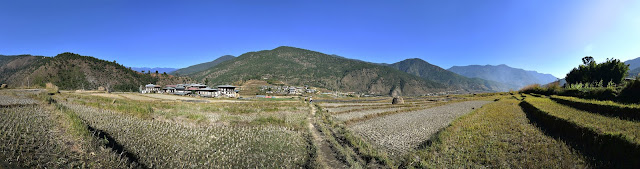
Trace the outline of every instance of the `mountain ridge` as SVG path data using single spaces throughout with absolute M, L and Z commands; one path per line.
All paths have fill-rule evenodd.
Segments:
M 425 79 L 435 81 L 446 85 L 468 90 L 473 91 L 508 91 L 509 87 L 506 85 L 498 82 L 486 80 L 478 78 L 468 78 L 463 76 L 447 70 L 435 65 L 429 63 L 419 58 L 411 58 L 391 64 L 386 64 L 386 65 L 397 69 L 407 73 L 412 74 Z
M 520 68 L 514 68 L 504 64 L 498 65 L 478 65 L 458 66 L 454 66 L 446 70 L 448 70 L 466 77 L 474 78 L 479 78 L 487 80 L 494 81 L 506 84 L 512 86 L 511 90 L 517 90 L 527 85 L 534 84 L 546 84 L 557 80 L 557 78 L 550 74 L 539 73 L 536 71 L 525 70 Z
M 282 46 L 271 50 L 264 50 L 245 53 L 228 62 L 224 62 L 212 68 L 189 75 L 194 79 L 200 81 L 208 81 L 212 84 L 219 84 L 258 79 L 278 80 L 293 85 L 309 85 L 324 88 L 331 90 L 346 91 L 384 95 L 419 95 L 450 90 L 447 86 L 431 81 L 426 80 L 389 67 L 362 61 L 347 59 L 305 49 L 286 46 Z
M 637 58 L 628 60 L 624 62 L 624 63 L 629 65 L 629 73 L 628 77 L 637 77 L 640 72 L 640 57 Z
M 43 87 L 49 81 L 64 90 L 89 89 L 98 89 L 98 87 L 106 87 L 118 91 L 137 91 L 140 85 L 151 83 L 156 83 L 167 84 L 184 82 L 188 81 L 188 78 L 159 74 L 144 74 L 130 69 L 113 61 L 108 61 L 89 56 L 83 56 L 75 53 L 65 52 L 52 57 L 24 55 L 9 57 L 2 57 L 0 64 L 0 82 L 9 84 L 11 86 L 39 86 Z

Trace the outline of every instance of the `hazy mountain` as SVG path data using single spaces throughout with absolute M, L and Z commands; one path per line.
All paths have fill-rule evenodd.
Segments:
M 623 63 L 631 65 L 629 67 L 630 70 L 634 70 L 635 69 L 640 68 L 640 57 L 637 58 L 628 60 Z
M 0 83 L 7 83 L 11 86 L 44 86 L 45 83 L 51 82 L 63 89 L 68 90 L 83 89 L 96 89 L 100 86 L 109 87 L 114 90 L 119 91 L 137 91 L 139 86 L 148 83 L 153 83 L 168 84 L 186 82 L 187 78 L 174 77 L 170 75 L 154 74 L 144 74 L 132 70 L 114 62 L 103 60 L 88 56 L 83 56 L 76 54 L 67 52 L 51 57 L 25 55 L 13 56 L 4 56 L 0 58 Z
M 170 73 L 179 69 L 174 68 L 164 68 L 156 67 L 152 68 L 144 67 L 131 67 L 132 70 L 140 72 L 143 71 L 147 72 L 152 71 L 150 72 L 155 73 L 155 71 L 159 71 L 157 72 L 161 74 L 164 73 Z
M 309 85 L 324 88 L 331 90 L 359 92 L 366 93 L 388 95 L 393 93 L 401 95 L 418 95 L 447 90 L 451 88 L 441 84 L 430 80 L 426 80 L 386 66 L 328 55 L 318 52 L 298 48 L 282 46 L 271 50 L 267 50 L 245 53 L 232 60 L 220 63 L 216 66 L 203 71 L 194 73 L 189 76 L 199 81 L 209 80 L 209 84 L 225 84 L 253 79 L 263 79 L 283 81 L 288 84 L 295 85 Z
M 423 60 L 418 58 L 408 59 L 393 64 L 387 65 L 389 66 L 410 74 L 418 76 L 424 79 L 433 81 L 441 83 L 452 87 L 471 90 L 482 91 L 507 91 L 511 88 L 504 84 L 498 82 L 492 81 L 476 78 L 468 78 L 442 68 L 431 64 Z
M 178 69 L 170 74 L 182 76 L 185 75 L 190 75 L 190 74 L 206 70 L 211 68 L 225 61 L 231 60 L 235 58 L 234 56 L 230 55 L 224 55 L 212 61 L 198 64 L 194 65 L 184 68 Z
M 454 66 L 448 69 L 448 70 L 467 77 L 474 78 L 479 78 L 487 80 L 494 81 L 506 84 L 512 87 L 512 89 L 517 90 L 527 85 L 534 84 L 547 84 L 553 82 L 558 79 L 552 75 L 539 73 L 535 71 L 527 71 L 522 69 L 514 68 L 502 64 L 497 66 L 489 65 L 482 66 L 480 65 L 458 66 Z
M 638 75 L 640 72 L 640 57 L 637 58 L 625 61 L 624 63 L 627 64 L 629 64 L 629 77 L 633 77 L 638 76 Z

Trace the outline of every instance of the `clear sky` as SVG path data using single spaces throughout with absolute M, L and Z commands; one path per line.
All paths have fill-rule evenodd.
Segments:
M 287 1 L 195 1 L 87 0 L 72 1 L 64 0 L 19 0 L 0 2 L 0 54 L 27 54 L 51 56 L 64 52 L 72 52 L 108 60 L 114 60 L 126 66 L 141 67 L 170 67 L 179 68 L 212 60 L 220 56 L 229 54 L 237 56 L 245 52 L 269 49 L 286 45 L 373 62 L 392 63 L 409 58 L 420 58 L 444 68 L 474 64 L 506 64 L 510 66 L 552 74 L 557 77 L 563 77 L 572 68 L 581 63 L 580 58 L 590 54 L 600 62 L 612 57 L 625 61 L 640 56 L 640 0 L 513 0 L 379 1 L 375 0 L 357 1 L 307 1 L 303 0 Z

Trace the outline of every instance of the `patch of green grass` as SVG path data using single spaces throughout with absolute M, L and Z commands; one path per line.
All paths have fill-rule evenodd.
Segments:
M 193 120 L 199 123 L 205 120 L 206 119 L 204 115 L 198 114 L 188 114 L 186 117 L 191 120 Z
M 519 100 L 503 98 L 496 102 L 488 104 L 479 109 L 457 119 L 422 145 L 423 148 L 406 156 L 400 168 L 519 168 L 583 168 L 586 164 L 584 158 L 562 142 L 546 135 L 536 127 L 530 124 L 526 115 L 518 105 Z
M 280 117 L 271 116 L 268 116 L 264 117 L 259 117 L 251 121 L 252 124 L 263 125 L 267 124 L 276 125 L 285 125 L 285 123 L 286 123 L 284 119 Z
M 70 134 L 74 135 L 76 137 L 80 138 L 87 137 L 89 132 L 86 125 L 84 123 L 81 118 L 79 118 L 77 114 L 71 110 L 59 104 L 56 104 L 56 109 L 66 116 L 62 117 L 66 120 L 63 120 L 68 123 Z

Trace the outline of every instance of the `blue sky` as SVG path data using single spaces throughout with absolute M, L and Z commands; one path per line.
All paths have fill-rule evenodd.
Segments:
M 44 1 L 22 0 L 0 2 L 0 54 L 27 54 L 51 56 L 64 52 L 72 52 L 108 60 L 114 60 L 126 66 L 141 67 L 183 67 L 212 60 L 220 56 L 229 54 L 237 56 L 245 52 L 272 49 L 279 46 L 293 46 L 373 62 L 393 63 L 409 58 L 420 58 L 444 68 L 475 64 L 506 64 L 510 66 L 547 73 L 561 78 L 572 68 L 581 63 L 580 58 L 590 55 L 601 61 L 612 57 L 624 60 L 640 57 L 640 1 L 626 0 L 568 0 L 564 1 L 542 0 L 495 0 L 473 1 L 469 0 L 421 1 L 228 1 L 138 1 L 121 0 Z

